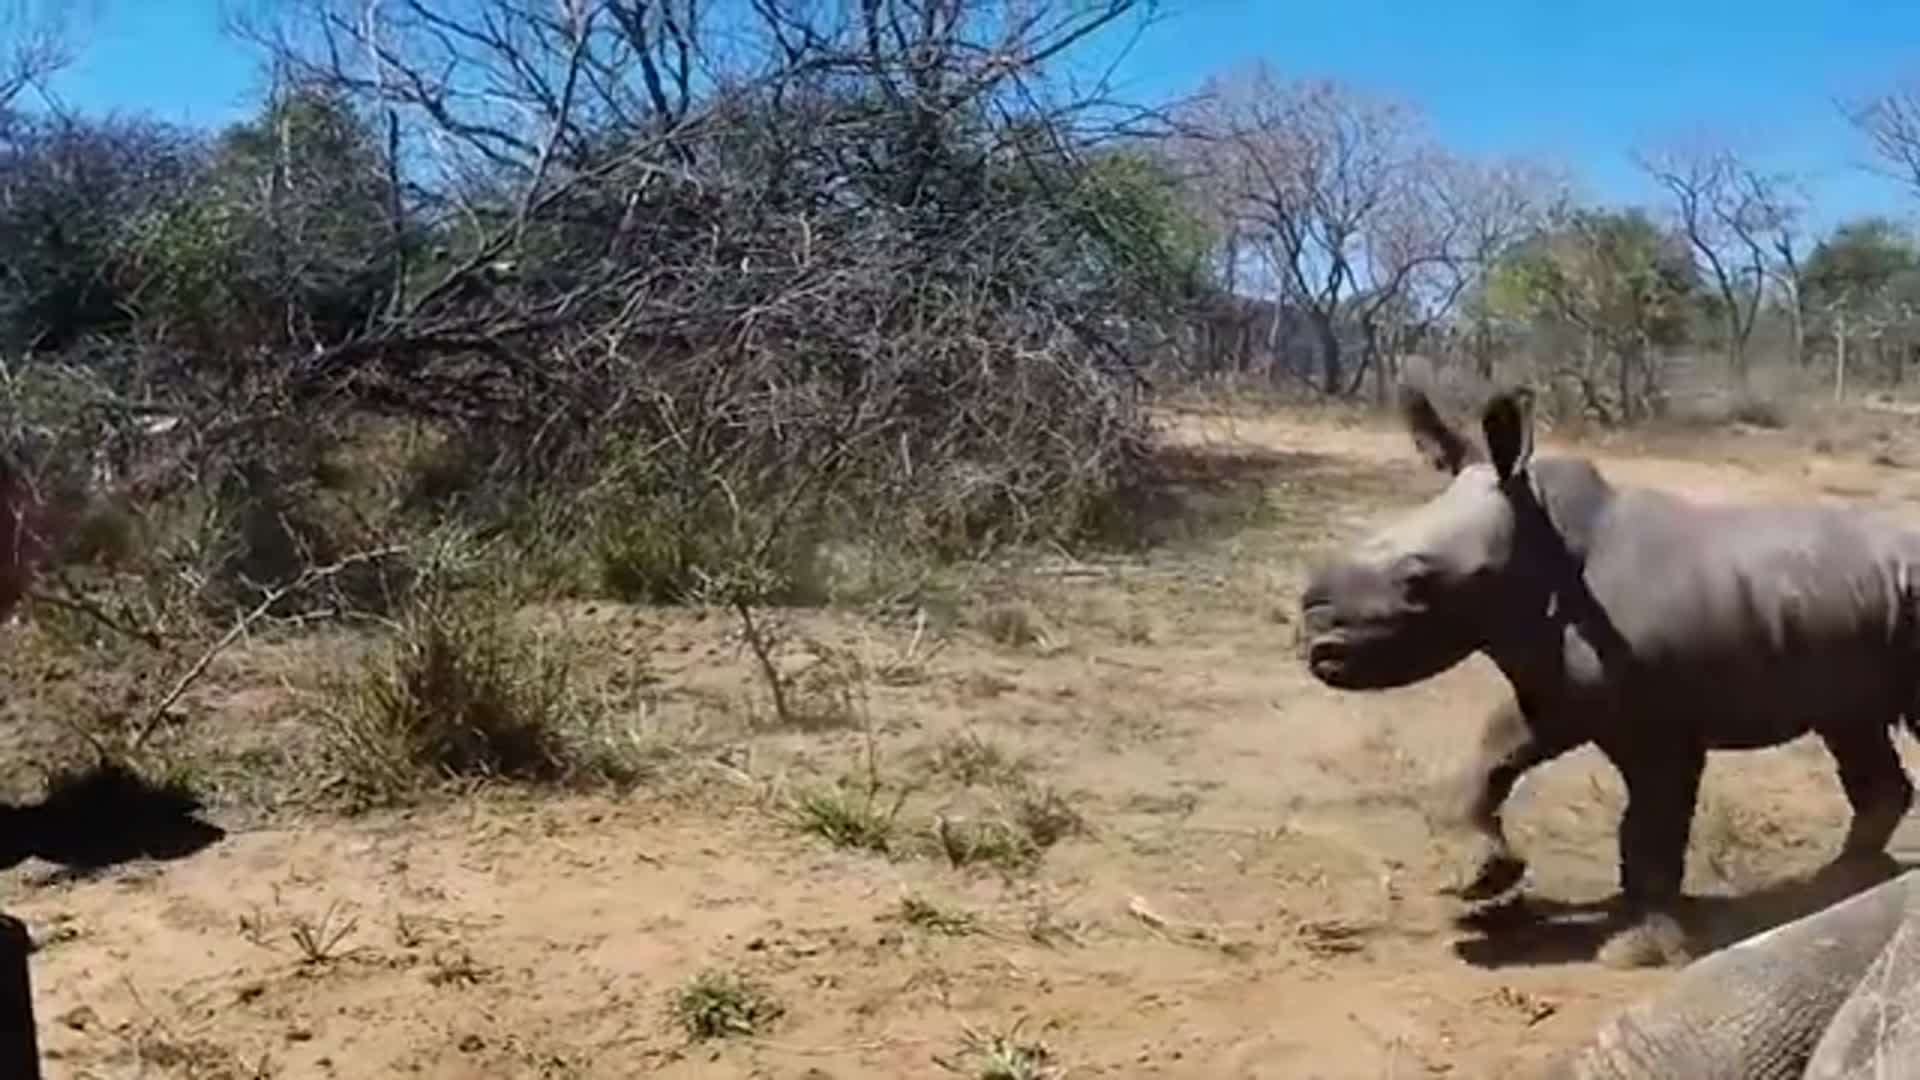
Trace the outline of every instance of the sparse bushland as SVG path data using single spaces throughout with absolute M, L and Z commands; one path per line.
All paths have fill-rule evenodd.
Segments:
M 653 814 L 673 783 L 714 778 L 688 822 L 646 823 L 637 876 L 610 867 L 634 831 L 570 799 L 534 810 L 581 832 L 581 876 L 548 875 L 500 910 L 554 914 L 549 888 L 637 887 L 791 847 L 817 879 L 762 865 L 687 898 L 732 903 L 776 879 L 799 894 L 752 911 L 848 924 L 835 876 L 932 880 L 926 894 L 878 906 L 916 952 L 968 956 L 969 979 L 1024 1008 L 1040 985 L 1127 1009 L 1154 995 L 1147 945 L 1100 925 L 1118 864 L 1180 891 L 1213 855 L 1233 863 L 1196 898 L 1258 909 L 1246 938 L 1128 908 L 1161 935 L 1241 957 L 1294 948 L 1245 886 L 1270 830 L 1198 851 L 1185 830 L 1269 814 L 1276 785 L 1256 774 L 1237 808 L 1203 756 L 1153 755 L 1155 837 L 1106 823 L 1101 756 L 1165 737 L 1190 702 L 1094 700 L 1137 687 L 1193 698 L 1191 671 L 1286 638 L 1296 556 L 1347 518 L 1405 496 L 1408 470 L 1330 468 L 1334 424 L 1280 454 L 1183 447 L 1161 437 L 1155 404 L 1305 403 L 1345 424 L 1371 423 L 1395 377 L 1425 356 L 1441 394 L 1468 399 L 1496 380 L 1533 382 L 1556 435 L 1676 421 L 1799 431 L 1827 398 L 1901 384 L 1920 338 L 1915 246 L 1895 228 L 1846 228 L 1801 253 L 1779 186 L 1722 169 L 1776 204 L 1751 233 L 1776 251 L 1718 301 L 1664 212 L 1569 207 L 1538 178 L 1441 151 L 1403 110 L 1340 86 L 1264 84 L 1178 109 L 1126 109 L 1105 89 L 1061 80 L 1081 43 L 1121 38 L 1149 0 L 947 0 L 932 4 L 685 3 L 287 0 L 259 33 L 276 79 L 257 116 L 219 132 L 11 110 L 0 116 L 0 445 L 26 465 L 45 496 L 57 557 L 24 621 L 5 634 L 8 783 L 40 802 L 12 820 L 127 841 L 125 823 L 207 801 L 263 814 L 405 806 L 477 787 L 622 793 L 621 813 Z M 540 1000 L 512 1064 L 460 1048 L 457 1070 L 565 1074 L 661 1061 L 633 1038 L 629 989 L 571 981 Z M 866 941 L 747 950 L 783 998 L 849 1004 L 830 1072 L 901 1002 L 926 1019 L 907 978 L 863 986 Z M 642 948 L 662 1041 L 762 1037 L 785 1013 L 775 992 L 728 967 L 696 977 Z M 267 940 L 296 962 L 301 998 L 232 1009 L 279 1056 L 320 1050 L 273 1019 L 359 977 L 365 926 L 317 902 Z M 1066 1075 L 1061 1055 L 1124 1062 L 1140 1048 L 1013 1026 L 966 1036 L 938 1065 L 980 1080 Z M 1393 900 L 1421 874 L 1417 832 L 1387 873 L 1327 869 L 1283 846 L 1274 881 L 1303 906 Z M 464 949 L 434 950 L 425 982 L 465 1018 L 517 991 Z M 1168 590 L 1089 620 L 1073 616 L 1098 555 Z M 590 972 L 574 939 L 507 927 L 500 970 Z M 269 1066 L 182 1056 L 205 1024 L 198 985 L 155 1067 L 266 1076 Z M 1728 812 L 1705 822 L 1710 868 L 1737 881 L 1764 825 Z M 627 911 L 622 927 L 723 954 L 734 916 L 655 924 Z M 1222 537 L 1266 545 L 1254 574 L 1153 551 Z M 1312 964 L 1357 948 L 1357 931 L 1335 921 L 1299 925 Z M 1194 661 L 1178 678 L 1115 674 L 1151 645 Z M 833 621 L 887 638 L 880 648 L 819 639 Z M 1003 974 L 972 961 L 1024 934 Z M 560 1015 L 575 987 L 607 1024 Z M 858 738 L 868 760 L 843 777 L 831 763 Z M 692 839 L 655 857 L 652 843 L 685 824 Z M 1074 576 L 1043 590 L 1035 556 Z M 183 903 L 163 912 L 169 937 L 196 914 Z M 900 1071 L 927 1071 L 918 1031 Z M 563 851 L 565 835 L 502 844 Z
M 758 659 L 779 728 L 818 730 L 852 723 L 843 678 L 784 673 L 779 608 L 842 603 L 894 608 L 927 602 L 945 568 L 1026 543 L 1082 543 L 1106 530 L 1107 503 L 1134 489 L 1152 440 L 1138 371 L 1166 345 L 1200 279 L 1206 231 L 1177 201 L 1177 179 L 1138 138 L 1108 145 L 1080 114 L 1091 101 L 1007 94 L 1049 50 L 1128 15 L 1134 4 L 1066 5 L 1002 42 L 992 3 L 962 3 L 946 31 L 909 30 L 875 55 L 863 30 L 825 22 L 718 79 L 683 83 L 668 112 L 605 74 L 626 48 L 539 5 L 489 0 L 484 14 L 516 32 L 459 36 L 401 13 L 363 24 L 317 0 L 287 6 L 285 33 L 257 28 L 281 75 L 257 118 L 210 135 L 139 120 L 15 116 L 0 137 L 11 276 L 0 288 L 0 441 L 26 463 L 45 494 L 59 555 L 33 615 L 88 638 L 88 664 L 148 650 L 127 725 L 131 745 L 174 738 L 173 713 L 255 641 L 346 630 L 372 643 L 368 671 L 305 688 L 306 740 L 361 803 L 417 797 L 454 775 L 527 783 L 629 782 L 644 771 L 621 744 L 620 719 L 572 692 L 566 644 L 519 627 L 521 606 L 578 596 L 729 611 Z M 385 71 L 441 72 L 452 40 L 472 77 L 541 92 L 546 68 L 567 72 L 571 97 L 546 116 L 503 127 L 359 69 L 358 51 L 311 47 L 317 30 L 378 37 Z M 903 56 L 932 81 L 899 82 Z
M 1550 178 L 1446 155 L 1406 112 L 1346 89 L 1244 72 L 1169 116 L 1049 79 L 1050 59 L 1148 12 L 1148 2 L 1056 0 L 1010 23 L 999 0 L 959 0 L 936 27 L 889 12 L 763 11 L 766 48 L 715 51 L 704 75 L 684 65 L 723 28 L 695 18 L 637 44 L 612 30 L 614 11 L 501 0 L 350 15 L 332 0 L 297 0 L 249 31 L 277 75 L 256 116 L 213 133 L 136 119 L 9 112 L 1 129 L 0 448 L 22 460 L 43 495 L 57 553 L 35 603 L 27 680 L 76 682 L 97 701 L 76 712 L 58 688 L 19 693 L 70 735 L 241 800 L 287 789 L 317 759 L 361 803 L 422 796 L 451 775 L 533 784 L 628 784 L 659 770 L 629 707 L 582 694 L 565 639 L 528 628 L 527 611 L 575 598 L 726 613 L 760 676 L 754 731 L 830 733 L 864 724 L 853 690 L 928 677 L 918 644 L 855 675 L 834 664 L 790 671 L 792 609 L 837 605 L 886 616 L 934 612 L 1028 658 L 1070 646 L 1024 595 L 976 603 L 968 575 L 1022 552 L 1131 551 L 1318 514 L 1311 500 L 1270 498 L 1274 476 L 1307 477 L 1312 464 L 1173 449 L 1158 442 L 1150 403 L 1218 384 L 1351 404 L 1419 352 L 1454 392 L 1512 376 L 1542 384 L 1546 417 L 1612 424 L 1661 412 L 1715 326 L 1735 331 L 1744 381 L 1791 322 L 1793 393 L 1743 383 L 1721 416 L 1754 427 L 1790 426 L 1832 354 L 1835 380 L 1898 382 L 1913 322 L 1914 246 L 1894 227 L 1855 223 L 1797 256 L 1796 204 L 1769 180 L 1756 228 L 1773 247 L 1766 296 L 1712 292 L 1663 216 L 1568 207 Z M 369 674 L 306 686 L 299 711 L 244 757 L 193 731 L 200 697 L 257 645 L 335 636 L 371 650 Z M 1048 845 L 1004 808 L 949 815 L 948 859 L 1013 863 Z M 1328 295 L 1267 304 L 1239 295 L 1240 261 L 1258 255 L 1278 279 L 1333 282 Z M 1338 187 L 1379 193 L 1362 219 L 1329 229 L 1311 218 Z M 1366 289 L 1347 272 L 1362 247 L 1403 270 Z M 1276 229 L 1328 240 L 1323 251 L 1273 245 Z M 1717 160 L 1718 194 L 1758 178 Z M 1120 619 L 1116 635 L 1145 645 L 1155 628 Z M 1316 157 L 1349 134 L 1366 153 Z M 660 79 L 636 86 L 637 48 Z M 531 103 L 503 118 L 488 101 Z
M 382 77 L 376 94 L 347 54 L 264 33 L 284 75 L 258 118 L 210 137 L 151 123 L 23 118 L 6 131 L 7 236 L 15 270 L 0 299 L 0 338 L 26 358 L 6 371 L 8 446 L 23 450 L 64 513 L 62 561 L 112 577 L 67 584 L 114 611 L 130 589 L 162 590 L 132 622 L 171 637 L 185 606 L 219 627 L 269 589 L 358 551 L 406 547 L 449 520 L 483 537 L 529 592 L 596 592 L 634 602 L 749 607 L 873 599 L 911 591 L 929 561 L 969 558 L 1007 544 L 1082 537 L 1140 467 L 1149 439 L 1135 368 L 1165 340 L 1198 270 L 1204 229 L 1179 212 L 1173 181 L 1141 144 L 1106 151 L 1074 115 L 1082 102 L 1016 105 L 992 56 L 1033 55 L 1124 16 L 1133 4 L 1062 8 L 1062 20 L 1030 23 L 1022 49 L 973 50 L 966 39 L 994 32 L 991 3 L 961 5 L 951 33 L 890 44 L 938 79 L 896 86 L 894 56 L 869 54 L 858 27 L 817 26 L 799 55 L 774 50 L 701 90 L 683 85 L 664 137 L 619 81 L 598 79 L 614 45 L 540 7 L 495 0 L 492 15 L 526 33 L 467 38 L 463 61 L 511 81 L 557 63 L 582 96 L 520 131 L 477 122 Z M 282 597 L 272 617 L 382 615 L 405 609 L 416 570 L 397 557 L 337 578 L 325 600 Z M 362 27 L 319 3 L 289 5 L 294 27 L 378 35 L 402 70 L 440 70 L 446 34 L 405 14 Z M 939 85 L 968 86 L 927 130 L 914 99 Z

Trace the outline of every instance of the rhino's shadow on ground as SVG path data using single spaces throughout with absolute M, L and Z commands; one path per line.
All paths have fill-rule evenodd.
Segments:
M 1454 952 L 1467 962 L 1483 968 L 1593 962 L 1605 944 L 1628 925 L 1615 898 L 1590 902 L 1570 902 L 1524 894 L 1469 911 L 1456 920 L 1456 926 L 1472 934 L 1453 943 Z M 1837 867 L 1824 867 L 1810 874 L 1787 878 L 1741 894 L 1688 896 L 1679 915 L 1690 953 L 1697 958 L 1779 925 L 1796 920 L 1920 865 L 1920 860 L 1901 860 L 1890 856 Z
M 173 860 L 191 856 L 226 837 L 225 830 L 200 818 L 201 801 L 181 787 L 153 783 L 116 762 L 106 761 L 50 777 L 43 797 L 38 802 L 16 805 L 0 804 L 0 869 L 13 868 L 32 856 L 55 865 L 64 876 L 84 875 L 139 859 Z

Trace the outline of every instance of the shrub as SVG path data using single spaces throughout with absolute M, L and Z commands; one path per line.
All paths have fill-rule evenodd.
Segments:
M 454 778 L 492 778 L 536 784 L 634 780 L 640 769 L 615 746 L 594 737 L 596 716 L 571 688 L 570 666 L 562 650 L 518 632 L 497 599 L 456 598 L 436 591 L 403 614 L 384 650 L 358 679 L 340 687 L 341 701 L 324 713 L 327 740 L 349 782 L 363 795 L 382 802 L 402 798 L 438 781 Z

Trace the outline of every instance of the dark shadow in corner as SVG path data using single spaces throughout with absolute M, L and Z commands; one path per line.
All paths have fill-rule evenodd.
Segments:
M 1454 942 L 1453 949 L 1467 964 L 1492 969 L 1518 965 L 1586 963 L 1595 961 L 1603 944 L 1626 926 L 1615 898 L 1594 902 L 1568 902 L 1523 895 L 1475 909 L 1456 920 L 1456 925 L 1474 935 Z M 1701 957 L 1756 934 L 1810 914 L 1920 865 L 1885 856 L 1824 867 L 1809 875 L 1784 879 L 1741 895 L 1688 897 L 1679 915 L 1692 956 Z
M 201 801 L 183 787 L 154 784 L 117 761 L 106 760 L 48 776 L 45 795 L 38 803 L 13 806 L 0 805 L 0 869 L 12 868 L 32 855 L 57 866 L 68 875 L 83 875 L 141 858 L 173 860 L 193 855 L 226 837 L 224 829 L 200 819 Z

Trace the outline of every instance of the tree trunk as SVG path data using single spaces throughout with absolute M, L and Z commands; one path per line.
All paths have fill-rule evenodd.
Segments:
M 1834 401 L 1839 402 L 1844 400 L 1845 389 L 1848 339 L 1845 312 L 1837 312 L 1835 324 L 1836 341 L 1834 379 Z
M 1476 319 L 1477 324 L 1474 333 L 1475 360 L 1477 373 L 1482 380 L 1490 383 L 1493 378 L 1493 352 L 1491 328 L 1487 319 L 1482 316 Z
M 1796 368 L 1804 368 L 1809 360 L 1806 348 L 1806 329 L 1802 298 L 1797 287 L 1793 291 L 1788 309 L 1790 322 L 1792 360 Z
M 1728 336 L 1726 348 L 1729 371 L 1736 389 L 1742 391 L 1746 390 L 1749 384 L 1745 344 L 1740 335 L 1738 327 L 1738 312 L 1729 321 L 1727 330 Z
M 1618 400 L 1617 415 L 1622 423 L 1630 423 L 1634 417 L 1633 360 L 1630 350 L 1621 343 L 1609 341 L 1605 345 L 1604 356 L 1613 362 L 1614 391 Z M 1595 369 L 1601 344 L 1596 334 L 1589 332 L 1586 340 L 1587 364 L 1590 370 Z
M 1398 374 L 1395 352 L 1392 348 L 1382 349 L 1377 339 L 1377 334 L 1369 330 L 1369 341 L 1368 350 L 1372 357 L 1375 377 L 1375 403 L 1377 407 L 1385 408 L 1391 399 L 1391 385 L 1396 379 Z
M 1316 334 L 1320 338 L 1322 367 L 1323 391 L 1330 396 L 1340 396 L 1346 392 L 1343 358 L 1340 341 L 1330 318 L 1316 314 L 1314 318 Z
M 1654 347 L 1644 329 L 1637 336 L 1635 344 L 1635 359 L 1641 374 L 1641 404 L 1640 415 L 1646 419 L 1655 419 L 1664 414 L 1663 388 L 1660 383 Z M 1743 360 L 1743 380 L 1745 369 Z

